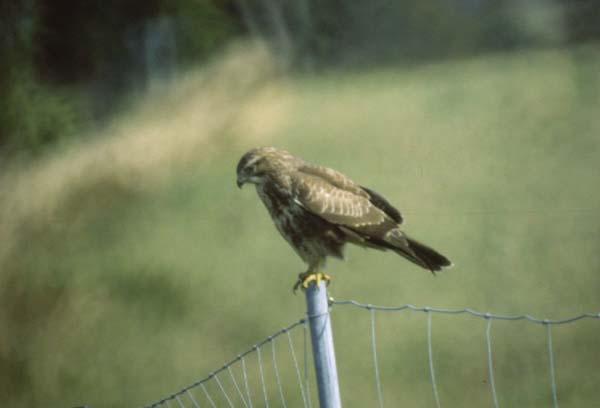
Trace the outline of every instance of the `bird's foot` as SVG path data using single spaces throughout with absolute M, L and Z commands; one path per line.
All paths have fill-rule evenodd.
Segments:
M 321 281 L 325 281 L 328 287 L 331 280 L 330 276 L 324 273 L 320 272 L 316 272 L 312 273 L 308 272 L 298 274 L 298 279 L 293 288 L 294 293 L 300 288 L 303 290 L 307 288 L 311 281 L 315 281 L 317 288 L 320 286 Z

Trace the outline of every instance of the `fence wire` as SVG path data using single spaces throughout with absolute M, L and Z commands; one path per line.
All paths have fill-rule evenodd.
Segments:
M 299 395 L 303 408 L 311 408 L 308 375 L 307 316 L 275 333 L 253 346 L 213 372 L 176 392 L 147 405 L 143 408 L 166 407 L 195 408 L 208 407 L 215 408 L 221 406 L 252 408 L 257 404 L 268 408 L 270 403 L 262 347 L 270 343 L 271 351 L 270 366 L 272 370 L 275 384 L 272 388 L 276 397 L 275 405 L 286 408 L 289 404 L 289 393 Z M 395 306 L 386 306 L 361 303 L 354 300 L 330 300 L 331 308 L 349 306 L 367 310 L 370 315 L 370 334 L 372 359 L 378 406 L 383 408 L 383 395 L 380 369 L 378 362 L 375 317 L 377 312 L 397 312 L 402 311 L 425 312 L 427 316 L 427 349 L 429 372 L 435 406 L 441 407 L 435 374 L 432 339 L 432 314 L 471 315 L 485 320 L 485 342 L 487 358 L 488 378 L 493 408 L 498 408 L 498 399 L 495 384 L 493 362 L 493 352 L 491 330 L 493 320 L 515 321 L 523 320 L 546 327 L 546 341 L 551 393 L 553 407 L 558 408 L 558 401 L 552 338 L 552 326 L 572 323 L 582 319 L 600 319 L 600 313 L 586 313 L 563 319 L 539 319 L 528 314 L 512 315 L 495 314 L 467 309 L 454 309 L 436 308 L 427 306 L 421 307 L 410 304 Z M 289 355 L 298 389 L 294 390 L 284 388 L 276 347 L 276 339 L 281 337 L 288 347 L 283 347 Z M 259 375 L 259 391 L 252 394 L 249 382 L 249 374 L 246 362 L 248 357 L 254 354 L 256 357 Z M 299 326 L 303 328 L 302 338 L 304 343 L 302 351 L 303 366 L 302 370 L 291 333 Z M 239 363 L 242 380 L 238 381 L 232 368 Z M 206 385 L 212 381 L 216 384 L 211 393 Z M 224 386 L 224 378 L 228 378 L 229 387 Z M 224 402 L 220 406 L 216 398 Z
M 218 408 L 217 397 L 221 398 L 227 407 L 233 407 L 242 406 L 246 408 L 253 408 L 253 403 L 248 371 L 246 361 L 249 356 L 254 354 L 257 360 L 260 380 L 260 395 L 254 395 L 260 402 L 261 406 L 269 407 L 269 402 L 265 372 L 265 363 L 261 350 L 263 346 L 271 342 L 271 365 L 276 381 L 280 402 L 283 407 L 287 407 L 276 354 L 275 340 L 283 335 L 287 336 L 287 351 L 290 355 L 298 379 L 300 392 L 304 407 L 310 406 L 305 393 L 306 384 L 304 380 L 307 376 L 305 369 L 304 379 L 301 372 L 291 334 L 299 326 L 304 326 L 307 321 L 303 318 L 271 335 L 264 339 L 208 375 L 183 388 L 178 391 L 149 404 L 143 408 L 154 408 L 159 406 L 184 408 L 190 406 L 196 408 L 207 407 Z M 239 364 L 243 380 L 241 387 L 232 368 Z M 219 395 L 213 395 L 206 385 L 211 381 L 215 383 Z M 224 383 L 224 377 L 228 378 L 231 387 L 227 387 Z
M 492 396 L 492 403 L 494 408 L 498 408 L 498 402 L 494 379 L 493 360 L 491 337 L 492 320 L 518 321 L 523 320 L 545 326 L 546 330 L 547 353 L 550 375 L 550 383 L 553 407 L 558 408 L 558 402 L 554 360 L 554 352 L 552 342 L 552 326 L 572 323 L 582 319 L 600 319 L 600 313 L 586 313 L 563 319 L 539 319 L 528 314 L 512 315 L 493 314 L 486 312 L 481 312 L 470 309 L 455 309 L 435 308 L 427 306 L 421 307 L 410 304 L 398 306 L 385 306 L 361 303 L 354 300 L 331 300 L 330 305 L 335 306 L 351 306 L 367 310 L 370 314 L 372 351 L 375 369 L 375 378 L 379 407 L 383 408 L 383 401 L 381 380 L 377 360 L 375 337 L 375 311 L 390 312 L 408 311 L 423 312 L 427 313 L 427 341 L 429 372 L 433 395 L 436 407 L 440 408 L 439 394 L 435 376 L 432 341 L 432 324 L 431 319 L 432 313 L 456 315 L 466 314 L 481 318 L 486 320 L 485 336 L 488 365 L 488 379 Z

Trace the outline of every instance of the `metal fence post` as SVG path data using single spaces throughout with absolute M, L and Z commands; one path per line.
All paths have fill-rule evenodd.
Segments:
M 341 408 L 341 404 L 332 331 L 329 316 L 329 307 L 326 286 L 325 282 L 321 280 L 319 288 L 315 282 L 311 282 L 305 292 L 310 329 L 314 362 L 316 374 L 320 408 Z

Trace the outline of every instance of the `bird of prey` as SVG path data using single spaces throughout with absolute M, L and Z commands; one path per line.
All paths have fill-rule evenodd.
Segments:
M 324 266 L 327 255 L 343 259 L 343 247 L 347 243 L 380 250 L 391 250 L 417 265 L 434 273 L 452 265 L 450 260 L 435 250 L 409 237 L 399 229 L 404 217 L 385 198 L 371 189 L 360 185 L 338 171 L 308 162 L 285 151 L 271 147 L 259 147 L 244 153 L 237 166 L 237 184 L 240 188 L 246 183 L 255 184 L 258 195 L 264 203 L 278 230 L 308 266 L 308 270 L 298 276 L 294 291 L 299 287 L 306 288 L 311 281 L 317 281 L 317 287 L 321 280 L 330 281 L 329 277 L 319 270 Z

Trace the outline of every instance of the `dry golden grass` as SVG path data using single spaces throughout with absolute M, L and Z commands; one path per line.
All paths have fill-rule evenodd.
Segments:
M 11 250 L 11 238 L 24 219 L 41 217 L 50 220 L 66 201 L 80 190 L 86 193 L 96 185 L 114 184 L 123 188 L 136 190 L 155 185 L 170 175 L 172 169 L 208 160 L 220 149 L 236 141 L 226 136 L 232 127 L 236 127 L 255 144 L 271 133 L 283 114 L 285 105 L 279 97 L 282 91 L 270 82 L 276 71 L 275 63 L 262 44 L 245 43 L 234 46 L 207 68 L 188 73 L 174 83 L 157 86 L 141 97 L 139 103 L 116 119 L 105 129 L 84 139 L 85 141 L 59 150 L 38 161 L 7 168 L 0 181 L 0 219 L 2 242 L 0 255 Z

